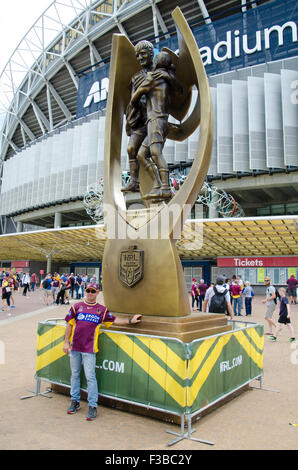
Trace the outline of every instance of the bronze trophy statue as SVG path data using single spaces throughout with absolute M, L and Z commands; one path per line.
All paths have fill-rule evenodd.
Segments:
M 179 54 L 164 47 L 153 63 L 153 45 L 143 40 L 134 47 L 125 35 L 113 35 L 109 91 L 106 118 L 105 143 L 104 204 L 107 239 L 103 256 L 102 275 L 104 301 L 110 311 L 126 314 L 140 313 L 148 319 L 170 317 L 175 321 L 191 315 L 191 309 L 183 271 L 176 247 L 176 242 L 180 238 L 184 223 L 199 194 L 208 170 L 212 148 L 213 126 L 212 106 L 208 81 L 197 44 L 187 23 L 179 8 L 172 13 L 177 28 L 179 48 Z M 169 182 L 169 170 L 162 151 L 167 138 L 183 142 L 200 125 L 200 132 L 194 161 L 185 182 L 178 192 L 172 197 Z M 128 151 L 131 179 L 126 187 L 121 188 L 121 139 L 124 116 L 126 116 L 126 130 L 129 137 Z M 145 206 L 144 210 L 126 210 L 125 193 L 139 191 Z M 199 89 L 198 98 L 191 112 L 189 110 L 193 87 Z M 173 117 L 178 124 L 169 123 L 169 116 Z

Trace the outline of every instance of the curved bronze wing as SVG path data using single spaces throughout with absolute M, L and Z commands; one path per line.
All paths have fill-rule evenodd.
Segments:
M 169 228 L 169 236 L 175 238 L 175 229 L 180 230 L 189 214 L 191 208 L 195 202 L 199 194 L 208 170 L 211 156 L 213 135 L 213 110 L 208 80 L 198 47 L 190 28 L 185 19 L 180 9 L 177 7 L 172 14 L 174 20 L 177 28 L 179 44 L 179 59 L 181 67 L 185 67 L 185 61 L 190 62 L 189 75 L 189 80 L 194 82 L 198 89 L 198 99 L 193 111 L 189 117 L 177 127 L 177 135 L 181 137 L 190 135 L 200 122 L 200 132 L 194 160 L 188 176 L 180 189 L 166 207 L 166 210 L 175 214 L 172 220 L 172 224 Z M 180 207 L 180 212 L 176 209 Z
M 121 176 L 121 140 L 123 124 L 123 120 L 130 97 L 131 92 L 130 87 L 131 77 L 141 69 L 136 59 L 134 48 L 133 44 L 128 40 L 126 36 L 119 34 L 114 34 L 112 41 L 112 52 L 110 68 L 110 77 L 108 99 L 105 127 L 104 158 L 104 203 L 118 208 L 124 211 L 126 208 L 124 196 L 121 192 L 122 181 Z

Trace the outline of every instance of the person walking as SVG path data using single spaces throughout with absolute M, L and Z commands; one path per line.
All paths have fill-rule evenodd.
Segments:
M 296 341 L 295 337 L 294 330 L 291 324 L 290 315 L 290 307 L 288 298 L 286 296 L 286 290 L 285 288 L 281 288 L 279 289 L 280 299 L 280 306 L 278 323 L 275 329 L 274 335 L 269 338 L 273 341 L 277 341 L 277 336 L 281 328 L 281 325 L 284 324 L 287 326 L 290 332 L 290 342 Z
M 81 298 L 81 289 L 82 279 L 80 275 L 79 274 L 76 276 L 75 283 L 76 296 L 76 300 L 82 299 Z
M 57 272 L 55 272 L 51 283 L 51 290 L 53 301 L 53 305 L 56 301 L 57 305 L 59 302 L 57 302 L 57 297 L 60 290 L 61 284 L 60 276 L 59 276 Z
M 35 290 L 35 289 L 37 282 L 37 277 L 36 273 L 32 273 L 30 281 L 31 283 L 31 291 L 34 292 Z
M 41 281 L 41 285 L 40 286 L 42 289 L 44 297 L 44 302 L 47 306 L 51 305 L 52 301 L 51 300 L 52 293 L 51 291 L 52 287 L 52 283 L 53 279 L 52 278 L 51 273 L 47 273 L 46 277 Z
M 208 288 L 207 284 L 204 281 L 204 279 L 201 279 L 199 285 L 198 284 L 199 294 L 199 311 L 202 311 L 202 308 L 203 302 L 205 298 L 206 292 Z
M 30 288 L 30 274 L 28 273 L 24 273 L 22 281 L 23 288 L 23 292 L 22 295 L 25 296 L 27 295 L 27 292 Z
M 71 299 L 73 299 L 75 286 L 75 278 L 74 273 L 71 273 L 69 277 L 70 283 L 70 291 Z
M 195 300 L 196 302 L 197 309 L 198 311 L 199 304 L 199 300 L 198 298 L 199 292 L 197 284 L 197 280 L 198 279 L 194 278 L 192 280 L 191 292 L 192 302 L 192 310 L 196 310 L 194 308 Z
M 91 421 L 97 417 L 98 388 L 95 371 L 96 363 L 96 354 L 98 351 L 98 342 L 99 330 L 102 326 L 109 327 L 114 323 L 116 325 L 128 325 L 140 323 L 142 315 L 135 315 L 131 318 L 120 318 L 111 314 L 105 306 L 100 304 L 96 301 L 99 290 L 98 284 L 92 283 L 86 284 L 86 300 L 77 303 L 71 307 L 65 318 L 67 324 L 65 334 L 65 341 L 63 347 L 63 351 L 70 356 L 71 378 L 71 404 L 67 411 L 68 414 L 75 414 L 80 408 L 80 376 L 82 365 L 83 365 L 88 387 L 88 412 L 86 419 Z
M 216 284 L 210 286 L 208 290 L 206 291 L 206 295 L 203 304 L 203 312 L 218 313 L 225 313 L 230 316 L 231 319 L 233 319 L 233 312 L 230 301 L 230 295 L 227 289 L 223 285 L 225 280 L 223 276 L 218 276 L 216 280 Z
M 70 278 L 68 275 L 64 284 L 65 288 L 65 304 L 70 304 L 70 291 L 71 283 Z
M 9 279 L 9 273 L 6 273 L 2 283 L 2 297 L 3 307 L 0 309 L 3 311 L 7 311 L 9 308 L 10 310 L 11 302 L 10 304 L 11 292 L 11 283 Z
M 295 277 L 293 273 L 287 281 L 288 289 L 288 295 L 290 298 L 290 303 L 292 304 L 296 304 L 296 290 L 298 283 L 297 279 Z
M 248 316 L 252 314 L 252 299 L 254 295 L 254 292 L 252 287 L 251 286 L 249 281 L 246 281 L 245 284 L 244 291 L 243 289 L 243 294 L 245 298 L 245 304 L 246 316 Z
M 241 313 L 242 300 L 241 299 L 242 292 L 241 287 L 239 284 L 239 282 L 236 278 L 233 283 L 230 286 L 230 293 L 233 300 L 233 305 L 234 315 L 237 316 L 242 316 Z M 237 312 L 238 310 L 238 314 Z
M 268 324 L 269 332 L 265 333 L 267 335 L 273 336 L 273 327 L 276 328 L 276 324 L 272 319 L 276 306 L 276 292 L 274 286 L 271 285 L 271 278 L 266 276 L 265 280 L 266 290 L 266 298 L 261 302 L 266 305 L 265 312 L 265 317 L 264 317 Z

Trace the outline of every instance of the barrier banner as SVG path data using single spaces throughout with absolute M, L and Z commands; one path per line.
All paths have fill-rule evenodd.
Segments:
M 200 409 L 241 386 L 262 373 L 263 365 L 263 347 L 264 343 L 263 326 L 257 325 L 222 335 L 215 336 L 205 339 L 193 341 L 189 346 L 190 350 L 189 377 L 188 411 L 192 413 Z
M 253 324 L 243 328 L 185 343 L 175 338 L 165 338 L 153 336 L 144 336 L 107 330 L 102 330 L 99 335 L 99 348 L 96 361 L 96 374 L 98 383 L 99 395 L 104 395 L 116 399 L 181 415 L 187 412 L 192 414 L 258 376 L 262 375 L 263 361 L 264 329 L 262 325 Z M 36 377 L 70 387 L 70 359 L 63 351 L 64 336 L 66 323 L 61 320 L 50 320 L 38 324 Z M 87 390 L 87 384 L 82 368 L 81 381 L 81 390 Z

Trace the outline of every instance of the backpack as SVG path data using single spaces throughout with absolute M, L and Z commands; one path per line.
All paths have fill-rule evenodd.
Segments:
M 226 288 L 222 293 L 218 292 L 215 286 L 213 286 L 214 294 L 211 299 L 210 301 L 209 310 L 210 313 L 225 313 L 227 308 L 225 295 L 228 291 Z
M 275 286 L 271 286 L 274 288 L 275 292 L 275 297 L 274 301 L 276 305 L 277 303 L 277 301 L 280 297 L 280 295 L 277 288 Z
M 48 285 L 48 282 L 47 281 L 49 280 L 45 279 L 42 281 L 42 287 L 45 289 L 47 289 Z

